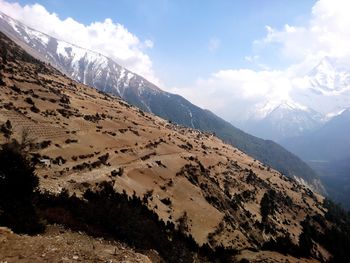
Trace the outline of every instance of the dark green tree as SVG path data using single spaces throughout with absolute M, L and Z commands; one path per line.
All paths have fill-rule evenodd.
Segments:
M 6 226 L 19 233 L 27 233 L 31 234 L 40 231 L 42 227 L 38 222 L 38 218 L 33 205 L 34 193 L 38 186 L 38 179 L 35 173 L 34 167 L 23 152 L 23 147 L 16 141 L 14 140 L 3 145 L 0 151 L 0 225 Z
M 303 230 L 299 237 L 299 248 L 301 256 L 310 256 L 312 251 L 313 245 L 312 236 L 314 235 L 315 231 L 314 232 L 312 225 L 310 224 L 310 220 L 311 219 L 307 218 L 301 223 Z
M 264 223 L 267 219 L 268 215 L 272 215 L 274 212 L 276 208 L 275 200 L 276 198 L 276 192 L 273 190 L 268 190 L 264 195 L 262 199 L 261 198 L 260 209 L 262 220 Z

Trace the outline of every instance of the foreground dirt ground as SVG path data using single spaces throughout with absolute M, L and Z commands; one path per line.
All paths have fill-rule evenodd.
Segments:
M 58 225 L 50 225 L 44 234 L 35 236 L 19 235 L 13 233 L 7 228 L 0 228 L 0 262 L 3 263 L 22 262 L 20 263 L 47 262 L 53 263 L 64 262 L 116 262 L 133 263 L 131 262 L 144 263 L 157 262 L 155 251 L 147 253 L 154 254 L 152 262 L 147 256 L 136 252 L 127 246 L 117 242 L 89 236 L 81 232 L 73 232 Z

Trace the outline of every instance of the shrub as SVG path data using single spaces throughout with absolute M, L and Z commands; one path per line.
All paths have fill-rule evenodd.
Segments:
M 65 143 L 68 144 L 72 143 L 76 143 L 79 141 L 75 139 L 71 139 L 69 138 L 65 140 Z
M 295 256 L 298 251 L 298 246 L 294 244 L 293 243 L 290 238 L 289 234 L 286 235 L 277 237 L 276 240 L 270 240 L 267 242 L 263 244 L 262 249 L 265 250 L 276 251 L 281 253 L 285 255 L 290 254 Z M 311 248 L 308 245 L 307 249 Z
M 70 104 L 70 100 L 68 96 L 64 94 L 63 94 L 61 98 L 60 97 L 60 102 L 64 104 Z
M 6 84 L 2 75 L 1 73 L 0 75 L 0 86 L 5 86 Z
M 170 199 L 168 198 L 164 198 L 160 200 L 162 203 L 168 206 L 170 206 L 172 203 Z
M 109 153 L 107 153 L 98 157 L 98 160 L 101 161 L 102 164 L 106 165 L 107 163 L 108 158 L 109 160 Z
M 116 176 L 122 176 L 124 171 L 124 169 L 122 168 L 117 169 L 119 170 L 115 170 L 111 171 L 111 176 L 115 177 Z
M 25 102 L 31 105 L 34 105 L 34 101 L 29 97 L 28 96 L 25 100 Z
M 9 139 L 13 132 L 12 131 L 12 125 L 10 121 L 8 119 L 5 123 L 0 126 L 0 131 L 4 134 L 5 138 Z
M 178 224 L 178 228 L 180 232 L 181 233 L 185 234 L 189 232 L 189 219 L 187 215 L 187 212 L 184 212 L 181 217 L 177 220 Z
M 40 111 L 39 107 L 38 109 L 34 104 L 31 108 L 30 106 L 30 110 L 35 113 L 39 113 Z

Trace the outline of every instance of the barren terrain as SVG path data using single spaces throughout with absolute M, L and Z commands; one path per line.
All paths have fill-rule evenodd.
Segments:
M 243 252 L 239 258 L 265 258 L 266 261 L 251 261 L 256 262 L 285 262 L 290 258 L 275 252 L 256 253 L 265 243 L 280 237 L 287 237 L 297 246 L 302 229 L 301 224 L 307 216 L 322 215 L 327 211 L 321 206 L 324 198 L 226 143 L 211 134 L 179 126 L 142 111 L 113 96 L 107 95 L 73 81 L 52 68 L 27 59 L 21 59 L 21 55 L 15 54 L 17 60 L 1 62 L 0 126 L 10 120 L 12 136 L 20 140 L 24 133 L 32 142 L 32 156 L 36 158 L 41 191 L 59 194 L 63 189 L 70 194 L 82 198 L 87 189 L 93 190 L 102 182 L 107 182 L 113 186 L 114 191 L 143 198 L 148 209 L 156 213 L 161 221 L 172 223 L 186 235 L 191 235 L 199 246 L 206 244 L 212 248 L 221 247 Z M 89 237 L 82 237 L 82 247 L 77 250 L 79 259 L 95 260 L 93 252 L 84 245 Z M 19 237 L 9 234 L 5 239 L 10 243 L 28 242 L 29 237 Z M 318 244 L 314 255 L 320 259 L 329 257 L 327 252 Z M 48 233 L 41 237 L 32 237 L 32 242 L 36 244 L 36 239 L 49 240 L 55 244 L 53 233 Z M 11 245 L 0 249 L 0 259 L 6 259 Z M 148 262 L 146 257 L 130 252 L 140 262 Z M 262 214 L 264 199 L 268 203 L 267 214 Z M 6 131 L 0 134 L 0 142 L 6 142 Z M 77 233 L 66 232 L 59 234 L 77 237 Z M 105 244 L 105 251 L 113 250 L 113 245 Z M 34 261 L 41 257 L 36 253 L 30 253 Z M 15 45 L 8 40 L 2 39 L 9 47 Z M 79 238 L 72 243 L 75 248 L 80 243 Z M 295 259 L 288 262 L 308 262 L 303 259 L 299 261 Z M 100 255 L 109 260 L 109 253 Z M 63 252 L 56 257 L 65 257 Z M 75 253 L 68 253 L 68 259 Z

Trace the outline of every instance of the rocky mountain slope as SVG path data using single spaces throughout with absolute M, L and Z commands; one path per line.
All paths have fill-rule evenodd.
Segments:
M 254 262 L 315 262 L 341 259 L 347 256 L 348 234 L 344 217 L 333 218 L 332 208 L 323 198 L 306 187 L 274 170 L 210 134 L 176 125 L 132 106 L 120 99 L 100 92 L 69 79 L 53 68 L 33 58 L 1 33 L 0 38 L 0 104 L 1 142 L 5 142 L 10 136 L 19 139 L 26 137 L 30 144 L 31 152 L 40 181 L 41 192 L 46 193 L 41 200 L 41 215 L 47 220 L 86 230 L 99 230 L 129 243 L 139 249 L 155 249 L 168 262 L 203 262 L 217 260 L 228 262 L 250 260 Z M 340 236 L 341 244 L 330 242 L 335 235 Z
M 317 163 L 315 162 L 311 163 L 320 174 L 323 182 L 326 187 L 330 197 L 336 202 L 341 204 L 345 208 L 350 212 L 350 198 L 349 200 L 350 194 L 350 157 L 345 158 L 333 160 L 325 162 L 321 162 Z
M 310 161 L 314 160 L 319 161 L 325 161 L 341 159 L 349 156 L 350 138 L 349 136 L 350 132 L 350 110 L 345 110 L 340 115 L 335 117 L 323 126 L 313 132 L 297 137 L 288 139 L 282 142 L 284 146 L 305 160 Z
M 349 153 L 350 145 L 350 110 L 345 110 L 339 115 L 335 117 L 319 129 L 304 135 L 284 140 L 281 142 L 285 147 L 299 156 L 309 163 L 310 166 L 321 175 L 331 197 L 340 202 L 347 207 L 350 207 L 349 198 L 349 189 L 350 185 L 349 180 L 349 169 L 350 151 Z
M 266 141 L 245 133 L 230 124 L 209 111 L 201 109 L 180 96 L 165 92 L 143 78 L 122 67 L 109 58 L 97 53 L 54 38 L 30 28 L 0 12 L 0 30 L 4 32 L 36 58 L 48 62 L 62 72 L 79 82 L 96 88 L 101 91 L 110 93 L 119 96 L 131 104 L 147 112 L 153 113 L 163 118 L 182 125 L 204 131 L 213 132 L 220 138 L 259 160 L 293 178 L 297 178 L 319 192 L 324 192 L 323 186 L 314 171 L 298 158 L 279 145 L 271 141 Z

